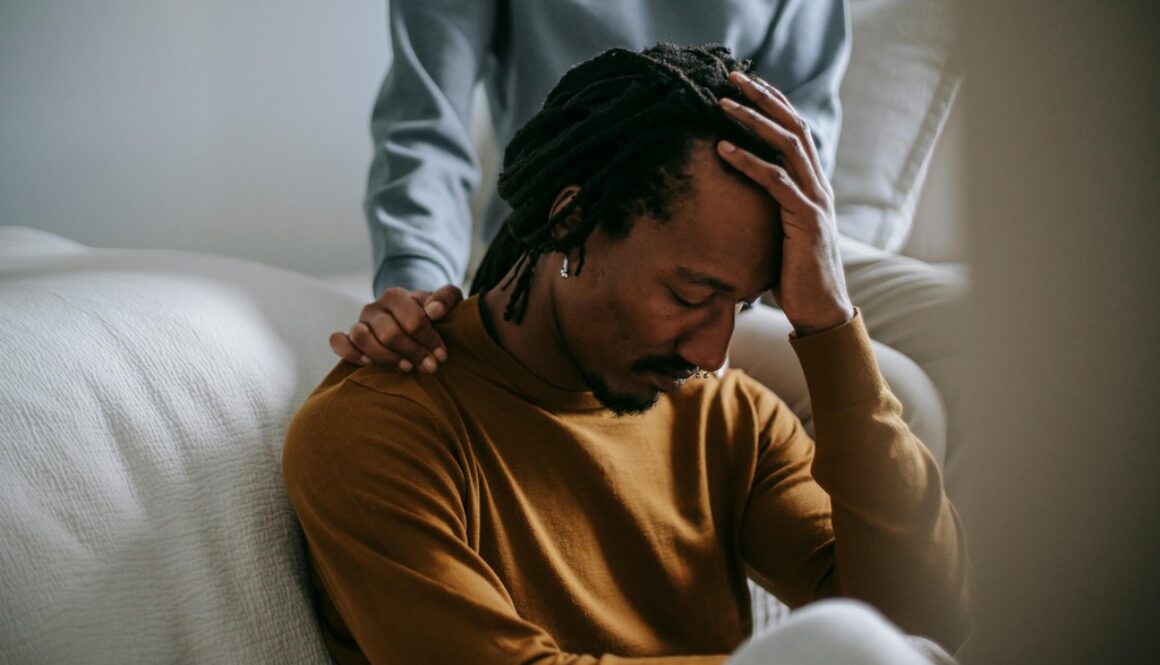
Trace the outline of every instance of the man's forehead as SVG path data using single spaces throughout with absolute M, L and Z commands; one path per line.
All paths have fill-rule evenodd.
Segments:
M 769 194 L 738 174 L 728 171 L 707 143 L 692 152 L 687 168 L 690 186 L 668 221 L 657 226 L 655 231 L 664 236 L 665 268 L 675 279 L 711 288 L 719 292 L 740 298 L 762 291 L 775 281 L 767 272 L 772 267 L 776 236 L 780 231 L 777 221 L 776 206 Z

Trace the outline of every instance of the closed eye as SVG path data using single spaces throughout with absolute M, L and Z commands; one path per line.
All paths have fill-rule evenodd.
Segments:
M 713 294 L 699 301 L 691 300 L 684 298 L 675 291 L 670 290 L 672 297 L 676 303 L 683 307 L 690 309 L 695 309 L 703 307 L 709 304 L 713 298 Z

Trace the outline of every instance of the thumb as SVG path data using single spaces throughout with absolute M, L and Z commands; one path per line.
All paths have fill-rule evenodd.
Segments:
M 442 317 L 462 301 L 463 297 L 461 290 L 457 287 L 453 285 L 446 285 L 432 293 L 427 297 L 424 303 L 423 308 L 429 319 L 436 320 Z

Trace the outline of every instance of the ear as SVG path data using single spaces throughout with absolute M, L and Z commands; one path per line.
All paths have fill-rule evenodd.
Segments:
M 558 240 L 578 225 L 581 221 L 581 216 L 579 208 L 573 208 L 565 217 L 557 219 L 558 213 L 571 203 L 580 191 L 579 185 L 570 185 L 561 190 L 554 201 L 548 217 L 554 221 L 552 232 L 553 238 Z

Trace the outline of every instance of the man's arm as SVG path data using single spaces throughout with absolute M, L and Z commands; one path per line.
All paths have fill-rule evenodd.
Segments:
M 424 407 L 403 396 L 384 394 L 340 379 L 355 368 L 341 364 L 298 414 L 288 433 L 283 462 L 287 491 L 306 537 L 310 562 L 328 597 L 363 654 L 373 663 L 447 663 L 573 665 L 632 663 L 703 665 L 724 663 L 725 656 L 638 659 L 564 653 L 544 629 L 520 617 L 500 578 L 473 547 L 466 500 L 469 481 L 452 432 L 438 426 Z
M 861 599 L 874 605 L 906 631 L 931 637 L 953 649 L 963 642 L 969 625 L 969 565 L 960 523 L 945 493 L 937 464 L 901 418 L 901 406 L 881 377 L 860 315 L 846 324 L 819 334 L 791 339 L 809 386 L 817 441 L 815 446 L 801 428 L 784 422 L 793 419 L 786 408 L 773 414 L 768 439 L 762 442 L 753 491 L 742 529 L 744 556 L 760 581 L 793 606 L 836 594 Z
M 764 188 L 778 202 L 783 239 L 780 281 L 774 293 L 796 333 L 791 341 L 803 368 L 811 398 L 817 444 L 812 463 L 806 437 L 797 427 L 771 436 L 770 450 L 780 459 L 761 465 L 743 529 L 745 548 L 752 566 L 796 603 L 838 592 L 872 602 L 905 629 L 933 637 L 954 648 L 965 638 L 968 609 L 968 564 L 959 523 L 944 492 L 937 464 L 901 419 L 901 407 L 882 379 L 865 328 L 846 291 L 838 244 L 832 193 L 804 121 L 781 92 L 764 82 L 735 72 L 730 77 L 761 112 L 722 99 L 722 106 L 730 116 L 784 154 L 784 166 L 775 165 L 726 142 L 718 143 L 718 155 Z M 801 582 L 772 580 L 784 570 L 800 577 Z M 832 524 L 825 526 L 824 504 L 831 503 Z
M 471 93 L 482 72 L 495 25 L 495 0 L 392 0 L 389 4 L 389 28 L 393 57 L 373 110 L 372 133 L 375 147 L 364 206 L 372 240 L 375 266 L 374 289 L 376 296 L 392 285 L 419 291 L 433 291 L 442 285 L 460 283 L 469 258 L 471 233 L 470 199 L 480 180 L 478 161 L 468 131 Z

